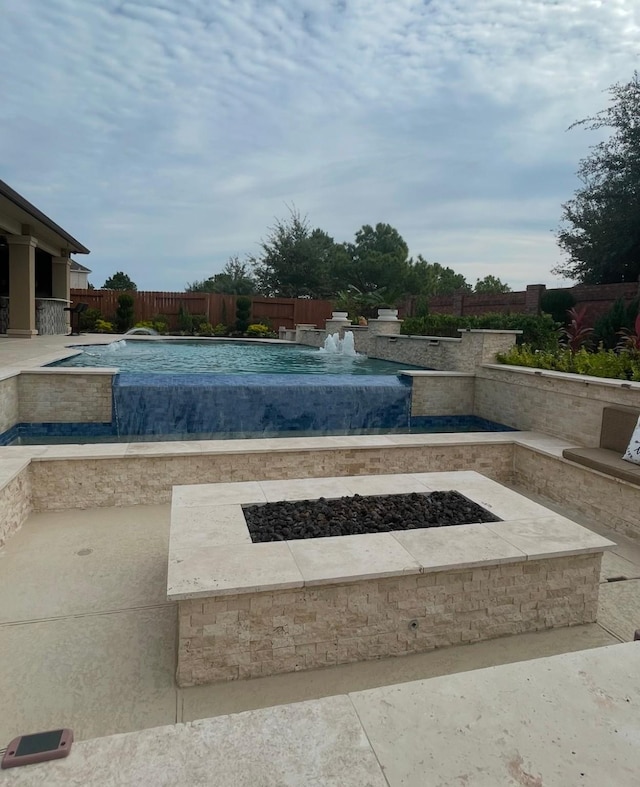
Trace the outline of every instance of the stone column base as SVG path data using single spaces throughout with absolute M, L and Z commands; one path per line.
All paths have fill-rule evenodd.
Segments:
M 10 327 L 7 331 L 7 336 L 15 338 L 31 338 L 39 334 L 37 330 L 23 329 L 11 329 Z

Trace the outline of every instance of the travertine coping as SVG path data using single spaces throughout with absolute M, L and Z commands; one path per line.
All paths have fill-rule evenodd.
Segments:
M 177 486 L 173 488 L 167 594 L 171 601 L 354 582 L 385 577 L 435 572 L 600 552 L 615 544 L 474 471 L 321 478 Z M 275 501 L 414 492 L 426 493 L 438 490 L 456 490 L 501 518 L 501 522 L 360 535 L 252 544 L 241 506 Z

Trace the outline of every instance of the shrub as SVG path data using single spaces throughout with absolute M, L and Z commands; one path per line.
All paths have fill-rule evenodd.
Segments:
M 528 345 L 512 347 L 508 352 L 496 355 L 499 363 L 587 375 L 604 378 L 640 381 L 640 359 L 637 353 L 627 350 L 618 352 L 601 348 L 595 352 L 590 352 L 584 347 L 573 353 L 568 346 L 554 351 L 537 351 Z
M 245 332 L 249 326 L 252 303 L 251 299 L 243 296 L 237 298 L 236 303 L 236 330 L 241 333 Z
M 606 349 L 611 349 L 615 348 L 619 340 L 619 335 L 622 330 L 631 330 L 638 312 L 638 300 L 634 301 L 625 308 L 623 299 L 618 299 L 608 311 L 597 319 L 594 326 L 593 339 L 598 344 L 602 344 Z
M 555 322 L 565 325 L 569 322 L 567 312 L 576 305 L 576 299 L 572 293 L 566 290 L 550 290 L 543 293 L 540 303 L 541 311 L 550 315 Z
M 79 330 L 84 331 L 93 332 L 96 328 L 96 324 L 98 320 L 102 320 L 102 315 L 99 309 L 95 308 L 88 308 L 79 314 Z
M 219 323 L 214 327 L 212 332 L 214 336 L 222 337 L 228 335 L 230 331 L 229 327 L 223 324 L 224 323 Z
M 204 336 L 212 336 L 214 332 L 214 327 L 208 322 L 202 322 L 198 325 L 197 330 L 198 334 Z
M 94 328 L 95 332 L 100 333 L 114 333 L 114 328 L 112 322 L 106 321 L 102 319 L 97 319 L 95 323 Z
M 184 333 L 193 333 L 193 319 L 187 307 L 180 303 L 177 319 L 178 329 Z
M 259 323 L 255 324 L 248 325 L 246 332 L 247 336 L 256 337 L 266 337 L 273 336 L 273 332 L 269 328 L 267 325 Z
M 123 333 L 133 326 L 134 318 L 134 300 L 133 296 L 127 293 L 124 293 L 118 297 L 118 306 L 116 311 L 115 320 L 116 326 L 119 332 Z
M 517 339 L 517 344 L 530 344 L 536 349 L 554 349 L 558 347 L 557 324 L 548 314 L 538 315 L 492 313 L 483 315 L 462 317 L 446 314 L 430 314 L 423 317 L 406 318 L 402 325 L 401 332 L 406 335 L 427 335 L 459 337 L 459 329 L 518 330 L 524 331 Z

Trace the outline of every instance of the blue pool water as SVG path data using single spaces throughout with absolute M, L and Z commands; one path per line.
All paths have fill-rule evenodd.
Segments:
M 277 344 L 223 340 L 205 341 L 122 340 L 111 344 L 78 346 L 79 355 L 51 364 L 60 367 L 116 367 L 122 372 L 147 372 L 168 374 L 219 373 L 230 375 L 260 374 L 349 375 L 393 375 L 402 369 L 416 369 L 421 367 L 368 358 L 363 355 L 352 356 L 325 353 L 316 348 L 289 343 Z
M 0 435 L 0 445 L 215 439 L 325 435 L 491 431 L 511 430 L 505 426 L 472 416 L 411 417 L 411 377 L 397 375 L 398 370 L 415 367 L 359 357 L 323 354 L 316 349 L 288 344 L 254 344 L 243 342 L 125 342 L 84 348 L 82 353 L 55 366 L 119 367 L 112 380 L 112 420 L 108 423 L 19 423 Z

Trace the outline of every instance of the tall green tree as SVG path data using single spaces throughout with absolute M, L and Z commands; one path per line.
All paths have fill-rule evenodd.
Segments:
M 103 285 L 102 289 L 106 289 L 122 291 L 136 291 L 138 286 L 131 280 L 129 276 L 123 272 L 119 271 L 107 279 Z
M 562 224 L 558 232 L 558 243 L 569 259 L 555 268 L 553 272 L 584 283 L 599 284 L 636 280 L 640 274 L 640 79 L 637 72 L 627 84 L 616 84 L 608 89 L 611 97 L 609 106 L 594 116 L 578 121 L 570 127 L 583 126 L 590 130 L 613 129 L 609 138 L 593 147 L 589 156 L 581 161 L 577 174 L 583 184 L 563 207 Z
M 307 217 L 302 216 L 294 207 L 287 219 L 278 219 L 270 229 L 267 238 L 261 241 L 261 254 L 248 258 L 252 264 L 258 291 L 267 296 L 325 298 L 333 294 L 329 276 L 340 248 L 328 234 L 319 228 L 312 229 Z
M 337 257 L 332 274 L 334 284 L 338 284 L 337 289 L 353 289 L 361 293 L 386 292 L 391 300 L 391 292 L 398 296 L 406 292 L 407 278 L 410 268 L 408 258 L 408 246 L 398 231 L 389 224 L 379 223 L 374 227 L 366 225 L 356 232 L 354 242 L 343 244 L 343 254 Z
M 503 283 L 499 278 L 489 274 L 482 279 L 477 279 L 474 289 L 475 293 L 483 294 L 506 293 L 511 292 L 511 288 L 507 283 Z
M 206 279 L 187 284 L 185 291 L 190 292 L 208 292 L 241 295 L 249 295 L 256 291 L 256 283 L 251 274 L 251 270 L 248 262 L 242 262 L 236 254 L 229 258 L 222 271 Z
M 459 290 L 470 292 L 471 288 L 463 275 L 455 272 L 452 268 L 443 266 L 439 263 L 430 263 L 418 253 L 417 260 L 410 260 L 409 271 L 407 278 L 407 292 L 412 295 L 426 296 L 447 295 Z

